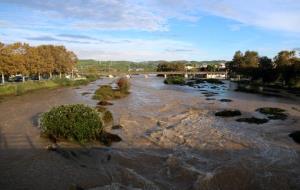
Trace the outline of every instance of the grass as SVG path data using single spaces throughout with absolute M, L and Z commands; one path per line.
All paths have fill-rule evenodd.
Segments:
M 63 79 L 57 78 L 51 79 L 53 80 L 33 81 L 29 81 L 22 83 L 8 83 L 4 85 L 0 85 L 0 96 L 20 95 L 33 91 L 41 89 L 51 89 L 59 87 L 65 87 L 76 86 L 85 85 L 97 79 L 97 77 L 95 76 L 88 76 L 86 80 L 72 80 L 64 78 Z
M 283 120 L 287 119 L 288 115 L 284 113 L 285 111 L 284 109 L 278 108 L 266 107 L 262 107 L 264 108 L 260 108 L 256 110 L 256 111 L 261 113 L 265 115 L 270 119 L 275 120 Z
M 119 99 L 125 97 L 129 94 L 128 92 L 124 92 L 120 90 L 116 89 L 114 89 L 109 85 L 104 85 L 102 86 L 96 90 L 95 95 L 93 97 L 94 99 L 104 101 Z
M 20 83 L 8 84 L 0 86 L 0 96 L 17 95 L 21 95 L 27 92 L 28 92 L 40 89 L 51 88 L 49 89 L 54 88 L 61 86 L 55 82 L 51 80 L 48 81 L 29 81 L 24 83 Z
M 130 86 L 128 79 L 127 79 L 122 78 L 117 81 L 118 89 L 114 89 L 109 85 L 105 85 L 101 86 L 96 90 L 94 95 L 93 98 L 97 100 L 104 101 L 119 99 L 125 97 L 129 94 L 129 90 Z
M 240 116 L 241 114 L 242 113 L 238 110 L 225 110 L 221 111 L 217 112 L 216 111 L 215 116 L 226 117 L 231 117 Z

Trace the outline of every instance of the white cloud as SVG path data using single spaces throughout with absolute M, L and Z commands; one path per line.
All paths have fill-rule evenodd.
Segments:
M 232 0 L 215 0 L 213 1 L 197 3 L 200 8 L 210 14 L 234 20 L 247 25 L 250 25 L 268 29 L 300 33 L 300 0 L 246 0 L 242 1 Z
M 70 0 L 61 1 L 63 0 L 1 0 L 2 3 L 6 3 L 15 4 L 31 8 L 37 11 L 44 12 L 52 16 L 61 17 L 69 19 L 71 25 L 80 28 L 114 30 L 126 30 L 131 29 L 149 31 L 164 31 L 168 30 L 168 21 L 173 18 L 192 22 L 196 22 L 203 16 L 203 12 L 214 15 L 234 20 L 247 25 L 251 25 L 271 29 L 293 32 L 300 32 L 300 0 L 245 0 L 241 1 L 235 0 L 147 0 Z

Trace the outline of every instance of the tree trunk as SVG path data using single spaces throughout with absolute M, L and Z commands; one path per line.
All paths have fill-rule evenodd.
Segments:
M 22 76 L 22 82 L 25 82 L 25 76 Z
M 62 73 L 61 72 L 59 74 L 61 80 L 62 76 Z
M 5 82 L 4 73 L 1 73 L 2 77 L 2 84 L 6 83 Z
M 38 74 L 38 80 L 40 81 L 41 80 L 41 76 L 39 72 Z
M 74 77 L 74 72 L 72 68 L 71 78 L 73 79 Z
M 50 72 L 49 74 L 50 78 L 49 76 L 50 80 L 52 77 L 52 72 Z

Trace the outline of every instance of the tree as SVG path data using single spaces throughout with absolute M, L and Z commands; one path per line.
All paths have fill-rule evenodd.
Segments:
M 244 55 L 244 59 L 243 59 L 244 61 L 241 66 L 244 68 L 257 68 L 259 64 L 259 56 L 257 52 L 253 51 L 246 51 Z
M 5 79 L 4 75 L 5 71 L 5 62 L 4 53 L 5 49 L 4 51 L 5 46 L 4 44 L 0 42 L 0 67 L 1 79 L 1 83 L 3 84 L 5 83 Z
M 296 55 L 295 56 L 295 51 L 282 51 L 280 52 L 279 52 L 277 56 L 274 59 L 275 65 L 276 67 L 280 67 L 288 65 L 290 65 L 294 62 L 291 60 L 295 59 Z
M 262 56 L 264 57 L 260 57 L 259 60 L 259 68 L 261 68 L 263 70 L 269 70 L 273 69 L 274 65 L 272 59 L 271 59 L 266 56 Z
M 276 68 L 280 74 L 280 77 L 282 81 L 283 85 L 290 85 L 291 81 L 295 76 L 294 75 L 294 64 L 296 59 L 297 61 L 297 58 L 295 54 L 295 51 L 282 51 L 278 53 L 278 54 L 274 59 L 275 64 Z

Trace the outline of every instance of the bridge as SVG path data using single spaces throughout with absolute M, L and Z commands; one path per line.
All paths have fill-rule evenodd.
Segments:
M 206 71 L 193 72 L 189 71 L 168 71 L 164 72 L 152 71 L 137 71 L 119 72 L 110 71 L 112 72 L 107 72 L 103 71 L 105 72 L 98 72 L 99 75 L 106 76 L 120 76 L 125 75 L 130 78 L 133 75 L 144 75 L 146 79 L 149 75 L 160 75 L 165 77 L 166 79 L 168 75 L 184 75 L 185 78 L 189 78 L 191 76 L 199 76 L 202 78 L 227 78 L 227 71 L 218 71 L 214 72 Z M 80 72 L 79 74 L 84 75 L 89 73 Z

